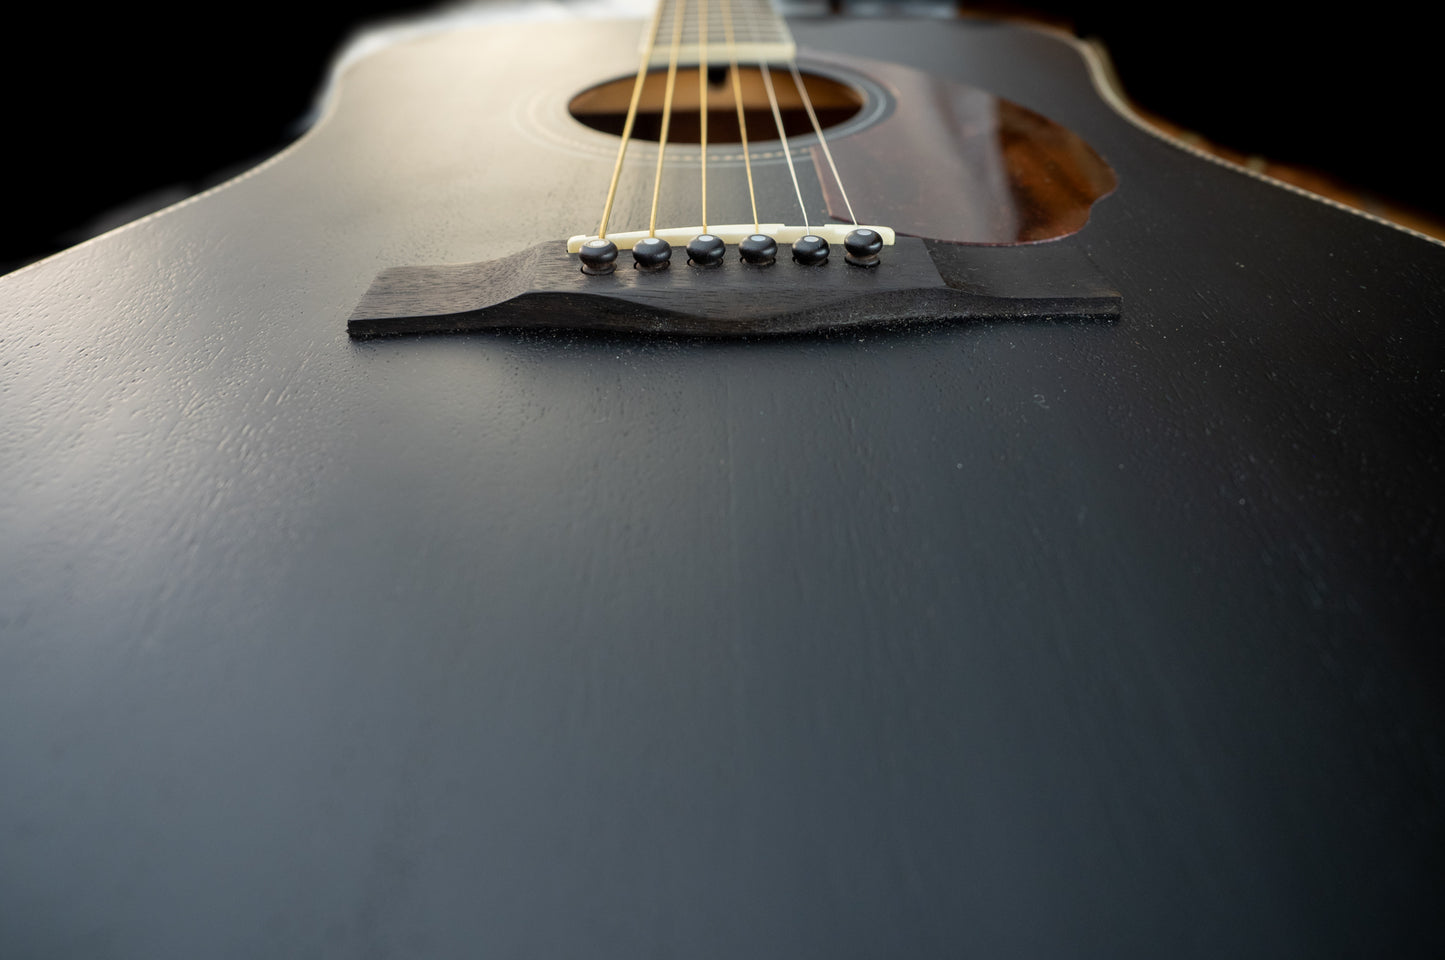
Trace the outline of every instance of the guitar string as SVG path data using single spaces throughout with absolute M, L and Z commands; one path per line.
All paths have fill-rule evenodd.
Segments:
M 844 202 L 850 218 L 856 228 L 858 222 L 835 164 L 821 125 L 817 117 L 796 63 L 793 59 L 789 64 L 794 82 L 800 94 L 804 106 Z
M 733 93 L 739 127 L 755 233 L 760 231 L 760 224 L 757 207 L 746 127 L 745 112 L 743 106 L 731 5 L 731 0 L 722 0 L 723 22 L 729 56 Z
M 676 76 L 686 4 L 686 0 L 678 0 L 674 13 L 674 25 L 665 93 L 649 226 L 649 236 L 655 236 L 658 207 L 665 152 L 670 123 L 672 103 L 675 90 Z
M 661 0 L 656 8 L 638 70 L 597 236 L 605 237 L 640 100 L 668 2 Z M 686 13 L 686 0 L 676 0 L 672 15 L 672 35 L 648 234 L 655 235 L 661 184 Z M 701 210 L 703 231 L 707 232 L 707 98 L 708 30 L 712 17 L 705 0 L 698 0 L 699 94 Z M 722 24 L 727 40 L 735 106 L 737 111 L 755 231 L 760 227 L 740 83 L 731 0 L 722 0 Z M 787 63 L 797 91 L 854 226 L 858 222 L 795 58 Z M 812 231 L 768 63 L 758 63 L 806 231 Z M 757 34 L 757 25 L 750 11 L 744 11 L 745 27 Z
M 662 0 L 656 8 L 643 50 L 614 166 L 598 232 L 598 238 L 605 238 L 628 145 L 630 141 L 642 93 L 666 2 Z
M 708 15 L 707 0 L 698 0 L 699 40 L 699 89 L 700 143 L 701 199 L 701 222 L 703 235 L 708 233 L 707 202 L 708 96 L 707 84 L 708 62 Z
M 759 64 L 788 168 L 795 190 L 806 232 L 811 234 L 811 228 L 802 195 L 778 102 L 767 63 L 764 61 Z

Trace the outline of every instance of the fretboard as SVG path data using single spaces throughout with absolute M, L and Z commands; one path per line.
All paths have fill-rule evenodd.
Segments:
M 703 59 L 703 13 L 706 18 L 706 59 L 714 63 L 734 59 L 740 63 L 785 62 L 795 57 L 795 44 L 786 23 L 768 0 L 685 0 L 682 16 L 681 42 L 678 48 L 678 63 L 694 65 Z M 664 65 L 668 62 L 677 21 L 678 0 L 660 0 L 660 11 L 651 63 Z M 639 51 L 646 51 L 652 25 L 650 21 L 641 38 Z M 734 42 L 730 50 L 727 42 L 727 25 L 730 17 Z

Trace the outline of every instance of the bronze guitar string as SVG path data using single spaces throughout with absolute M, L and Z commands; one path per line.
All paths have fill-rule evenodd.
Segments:
M 655 235 L 657 214 L 665 152 L 671 116 L 673 98 L 675 90 L 677 65 L 686 6 L 686 0 L 678 0 L 674 17 L 674 25 L 663 108 L 649 226 L 649 235 Z
M 675 0 L 671 13 L 673 21 L 647 235 L 656 236 L 661 187 L 680 57 L 688 17 L 687 0 Z M 597 236 L 605 238 L 647 76 L 654 55 L 663 17 L 668 11 L 667 0 L 659 0 L 647 32 Z M 697 0 L 694 16 L 698 55 L 700 162 L 700 215 L 703 234 L 708 233 L 708 79 L 710 13 L 706 0 Z M 754 230 L 761 231 L 741 87 L 735 26 L 731 0 L 721 0 L 721 10 L 734 104 L 737 113 Z M 811 234 L 811 223 L 798 176 L 768 58 L 760 56 L 758 65 L 805 230 Z M 852 223 L 857 227 L 858 221 L 795 57 L 785 63 Z
M 729 58 L 734 101 L 737 115 L 755 233 L 761 230 L 755 193 L 741 88 L 731 7 L 731 0 L 722 0 L 724 28 Z
M 607 228 L 624 162 L 626 151 L 631 138 L 640 101 L 661 20 L 664 3 L 660 2 L 656 8 L 643 50 L 610 182 L 597 237 L 606 239 Z
M 704 235 L 708 232 L 707 205 L 707 167 L 708 101 L 707 88 L 708 66 L 708 21 L 707 0 L 698 0 L 699 42 L 699 68 L 698 72 L 699 88 L 700 155 L 701 199 L 701 224 Z

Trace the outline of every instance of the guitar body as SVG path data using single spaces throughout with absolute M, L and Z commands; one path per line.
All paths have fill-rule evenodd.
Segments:
M 1442 715 L 1441 423 L 1445 421 L 1445 248 L 1195 156 L 1145 132 L 1107 102 L 1080 47 L 1052 35 L 970 21 L 795 23 L 799 47 L 833 63 L 890 62 L 1007 98 L 1076 132 L 1111 166 L 1118 186 L 1060 246 L 1087 260 L 1122 298 L 1118 319 L 947 321 L 768 339 L 724 340 L 539 330 L 351 340 L 346 321 L 380 272 L 402 265 L 490 262 L 594 228 L 611 163 L 605 136 L 568 128 L 558 103 L 634 67 L 637 24 L 519 25 L 437 35 L 380 51 L 348 68 L 326 118 L 296 146 L 236 182 L 0 279 L 0 949 L 4 957 L 309 956 L 1435 956 L 1445 949 L 1445 719 Z M 519 54 L 542 42 L 556 71 Z

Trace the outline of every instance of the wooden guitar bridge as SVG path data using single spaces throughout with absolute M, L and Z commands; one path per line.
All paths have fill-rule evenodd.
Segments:
M 712 337 L 749 337 L 935 321 L 1061 319 L 1114 320 L 1120 315 L 1121 298 L 1078 246 L 1069 240 L 1006 246 L 978 246 L 900 237 L 875 268 L 857 268 L 837 257 L 817 267 L 794 263 L 786 246 L 772 265 L 758 267 L 731 256 L 715 267 L 699 268 L 684 261 L 652 272 L 623 265 L 607 276 L 584 275 L 562 241 L 547 242 L 498 260 L 466 264 L 395 267 L 380 273 L 348 320 L 348 332 L 355 338 L 507 328 L 546 328 Z

